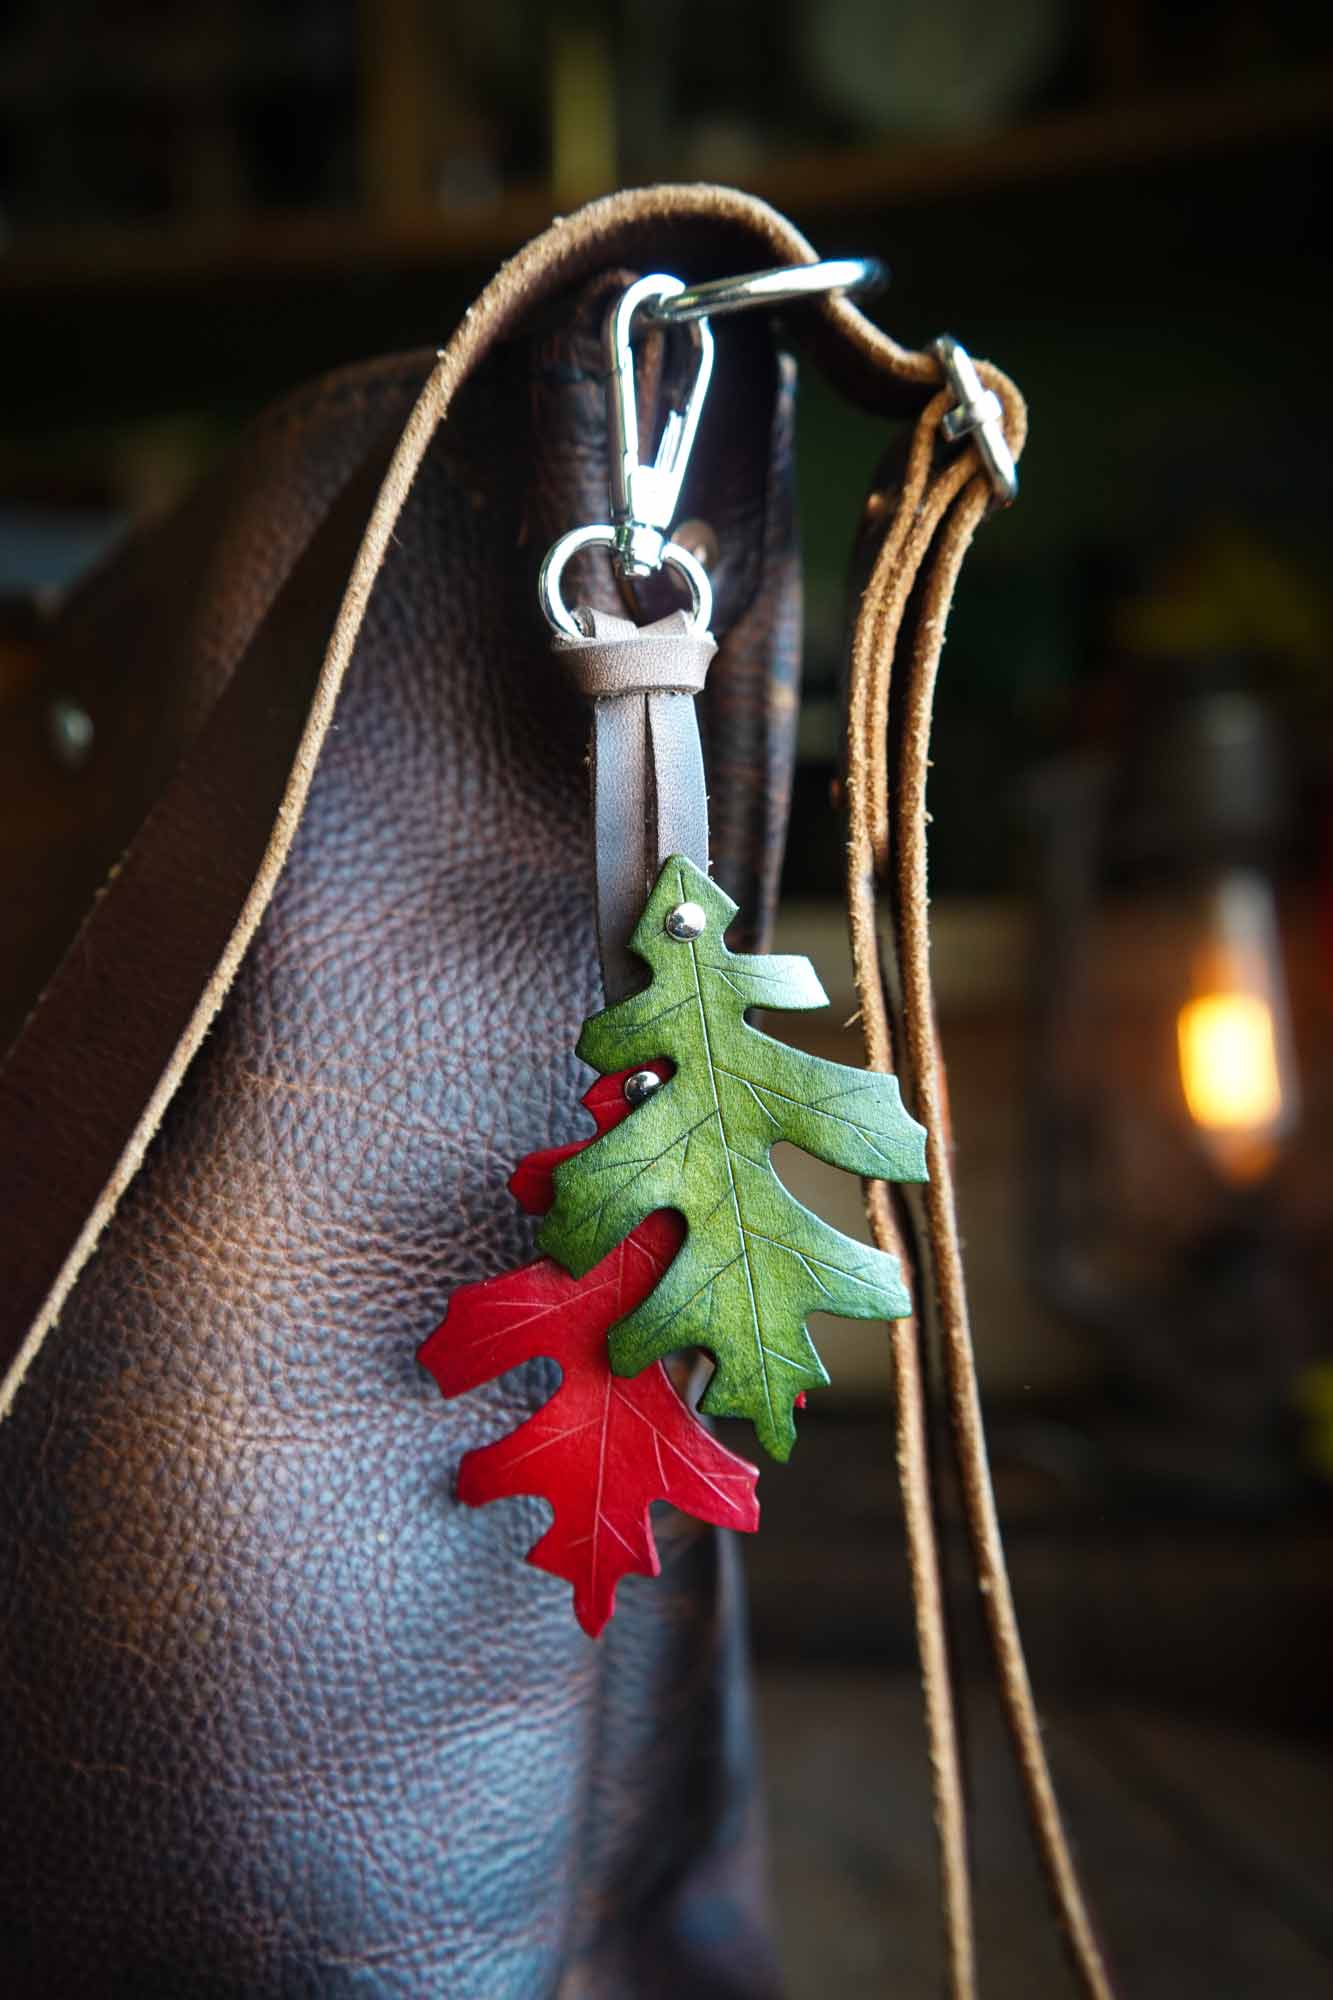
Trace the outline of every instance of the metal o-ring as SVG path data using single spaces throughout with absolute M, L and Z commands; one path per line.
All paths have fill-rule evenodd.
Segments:
M 874 258 L 846 258 L 782 267 L 699 284 L 646 303 L 641 309 L 644 317 L 659 324 L 668 325 L 761 307 L 795 303 L 837 292 L 868 294 L 884 289 L 889 280 L 888 268 Z
M 555 542 L 541 565 L 538 582 L 539 602 L 552 629 L 576 640 L 585 636 L 565 604 L 559 590 L 564 570 L 571 558 L 583 549 L 602 547 L 614 550 L 618 546 L 615 530 L 608 525 L 596 525 L 573 530 Z M 712 587 L 706 572 L 691 552 L 673 541 L 663 548 L 661 566 L 677 568 L 685 579 L 691 595 L 691 616 L 696 632 L 703 633 L 710 628 L 713 606 Z

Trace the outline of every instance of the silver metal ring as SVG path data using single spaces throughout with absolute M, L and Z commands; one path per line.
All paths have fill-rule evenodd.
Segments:
M 803 301 L 840 291 L 867 294 L 882 290 L 889 282 L 889 268 L 876 258 L 848 258 L 781 267 L 700 284 L 654 302 L 646 302 L 640 309 L 643 319 L 668 325 L 755 308 Z
M 608 524 L 584 527 L 569 532 L 554 543 L 542 563 L 538 580 L 539 602 L 552 629 L 576 640 L 585 637 L 563 600 L 560 587 L 564 569 L 575 554 L 584 549 L 602 547 L 615 551 L 618 545 L 617 531 Z M 668 542 L 662 550 L 661 567 L 676 567 L 684 577 L 691 594 L 691 615 L 696 632 L 706 634 L 711 624 L 714 597 L 708 575 L 694 555 L 680 544 Z

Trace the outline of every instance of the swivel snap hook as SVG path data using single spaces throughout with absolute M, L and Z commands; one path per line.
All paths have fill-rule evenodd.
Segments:
M 606 341 L 610 363 L 609 412 L 612 451 L 611 474 L 611 511 L 621 569 L 630 576 L 641 576 L 660 569 L 713 370 L 714 339 L 707 317 L 690 321 L 687 328 L 694 350 L 694 370 L 688 389 L 679 403 L 668 410 L 653 464 L 641 465 L 632 341 L 633 323 L 642 308 L 668 300 L 686 289 L 679 277 L 656 273 L 639 280 L 628 288 L 608 319 Z
M 559 539 L 548 552 L 539 574 L 539 597 L 547 619 L 555 629 L 577 638 L 580 629 L 561 597 L 560 584 L 566 563 L 582 548 L 608 547 L 621 574 L 640 578 L 668 566 L 680 570 L 689 589 L 695 626 L 706 631 L 712 616 L 712 593 L 707 574 L 692 553 L 668 539 L 713 370 L 714 340 L 707 318 L 692 319 L 686 328 L 695 356 L 688 388 L 667 413 L 653 463 L 641 464 L 632 338 L 635 318 L 644 308 L 670 300 L 687 289 L 680 278 L 659 272 L 639 279 L 626 290 L 608 316 L 603 337 L 608 368 L 607 400 L 610 441 L 610 522 L 577 529 Z

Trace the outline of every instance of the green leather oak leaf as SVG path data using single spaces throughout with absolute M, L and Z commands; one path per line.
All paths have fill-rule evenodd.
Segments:
M 782 1139 L 831 1164 L 872 1179 L 925 1180 L 925 1131 L 904 1110 L 895 1078 L 832 1063 L 781 1044 L 746 1021 L 749 1009 L 813 1010 L 828 1001 L 808 959 L 732 954 L 723 939 L 738 906 L 686 858 L 666 862 L 630 943 L 654 974 L 648 987 L 588 1019 L 577 1047 L 581 1058 L 606 1075 L 666 1058 L 675 1072 L 620 1125 L 557 1167 L 555 1201 L 539 1236 L 540 1247 L 578 1278 L 590 1270 L 653 1211 L 674 1208 L 686 1220 L 685 1242 L 652 1293 L 610 1331 L 613 1372 L 633 1376 L 671 1350 L 699 1345 L 717 1362 L 701 1407 L 711 1414 L 749 1417 L 767 1451 L 784 1460 L 794 1444 L 793 1399 L 829 1379 L 805 1325 L 814 1309 L 852 1318 L 899 1318 L 912 1310 L 896 1258 L 847 1237 L 802 1206 L 778 1179 L 769 1155 Z M 671 936 L 666 919 L 682 904 L 696 904 L 706 922 L 694 939 Z

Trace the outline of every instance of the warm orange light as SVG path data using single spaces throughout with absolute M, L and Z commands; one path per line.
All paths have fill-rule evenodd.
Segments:
M 1199 1126 L 1211 1131 L 1263 1132 L 1280 1122 L 1283 1105 L 1273 1014 L 1267 1000 L 1254 993 L 1232 992 L 1207 995 L 1190 1001 L 1179 1011 L 1178 1034 L 1181 1077 L 1189 1112 Z
M 1279 1146 L 1299 1115 L 1299 1090 L 1293 1064 L 1276 904 L 1270 882 L 1254 870 L 1235 870 L 1218 879 L 1208 895 L 1203 929 L 1191 957 L 1188 998 L 1176 1016 L 1178 1059 L 1183 1098 L 1198 1137 L 1220 1174 L 1239 1186 L 1266 1177 L 1276 1164 Z

